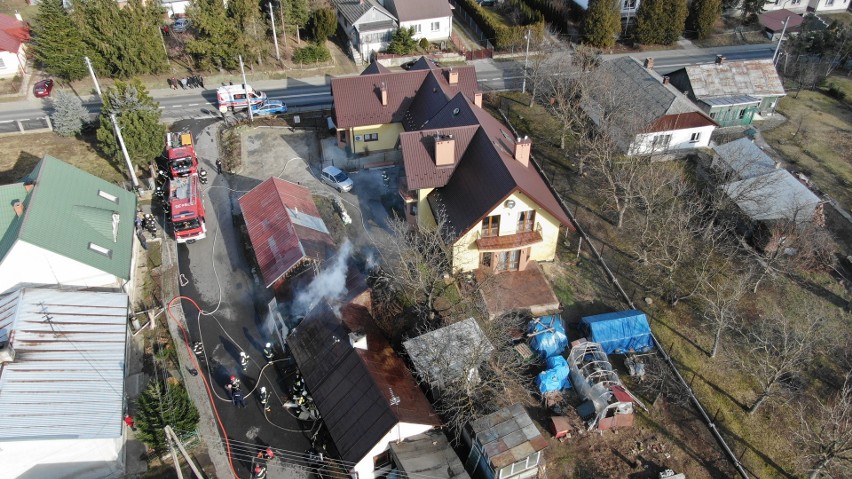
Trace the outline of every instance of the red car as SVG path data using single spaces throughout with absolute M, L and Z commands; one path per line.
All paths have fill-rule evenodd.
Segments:
M 42 98 L 49 97 L 51 93 L 54 83 L 53 79 L 47 79 L 36 82 L 34 86 L 34 95 L 38 98 Z

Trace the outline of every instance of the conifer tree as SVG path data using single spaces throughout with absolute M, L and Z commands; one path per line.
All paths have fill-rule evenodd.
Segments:
M 80 30 L 64 8 L 61 0 L 43 0 L 38 3 L 38 13 L 32 24 L 32 41 L 30 45 L 36 60 L 44 71 L 54 76 L 71 81 L 78 80 L 86 76 L 86 69 L 83 58 L 86 54 L 86 49 Z
M 136 411 L 135 424 L 138 430 L 136 436 L 155 450 L 162 451 L 167 445 L 164 430 L 165 426 L 170 425 L 177 433 L 183 432 L 194 431 L 199 421 L 199 415 L 191 401 L 185 388 L 178 384 L 165 384 L 159 380 L 149 384 L 145 391 L 136 400 Z
M 620 13 L 618 4 L 612 0 L 590 0 L 588 10 L 583 25 L 583 37 L 585 42 L 593 46 L 600 48 L 609 48 L 614 45 L 620 29 Z
M 311 38 L 317 42 L 323 42 L 335 33 L 337 26 L 337 19 L 334 9 L 324 7 L 313 11 L 311 14 L 308 30 Z
M 288 24 L 296 26 L 297 39 L 298 43 L 301 43 L 300 30 L 305 28 L 310 18 L 311 11 L 307 0 L 289 0 L 289 8 L 287 18 Z
M 694 32 L 696 38 L 700 39 L 704 39 L 713 33 L 713 27 L 718 20 L 721 14 L 722 6 L 721 0 L 693 0 L 690 6 L 690 12 L 687 21 L 687 25 L 688 29 Z
M 642 0 L 637 13 L 637 25 L 636 34 L 639 42 L 645 44 L 657 44 L 668 45 L 677 41 L 683 31 L 688 13 L 686 2 L 682 0 Z
M 54 111 L 51 117 L 52 124 L 55 132 L 62 136 L 72 136 L 80 132 L 83 126 L 90 121 L 90 113 L 83 105 L 79 97 L 64 90 L 60 90 L 55 92 L 52 99 L 52 103 Z
M 193 0 L 187 10 L 187 15 L 193 19 L 193 27 L 196 33 L 196 38 L 187 43 L 186 50 L 193 58 L 197 66 L 204 69 L 222 68 L 232 70 L 238 67 L 238 55 L 242 54 L 241 47 L 241 33 L 237 24 L 230 17 L 221 0 Z
M 159 104 L 153 100 L 142 83 L 137 78 L 128 82 L 118 81 L 104 92 L 102 112 L 97 137 L 100 148 L 108 158 L 118 160 L 121 154 L 110 117 L 110 113 L 115 114 L 131 161 L 136 165 L 146 165 L 162 151 L 165 126 L 160 123 L 160 115 Z

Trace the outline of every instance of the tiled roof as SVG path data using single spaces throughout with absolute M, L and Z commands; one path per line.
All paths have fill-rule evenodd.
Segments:
M 50 288 L 25 288 L 0 296 L 0 341 L 11 340 L 15 355 L 14 361 L 4 364 L 0 372 L 0 441 L 66 439 L 121 438 L 124 397 L 124 375 L 127 331 L 128 298 L 125 293 L 80 291 L 62 291 Z
M 402 22 L 409 21 L 424 20 L 438 18 L 445 18 L 452 15 L 450 5 L 447 0 L 389 0 L 388 7 L 389 10 L 396 13 L 396 17 Z
M 521 404 L 513 404 L 494 413 L 473 421 L 471 427 L 476 438 L 482 447 L 484 454 L 494 469 L 500 469 L 520 461 L 547 447 L 548 443 Z
M 409 371 L 381 334 L 367 328 L 367 350 L 355 348 L 349 342 L 349 329 L 343 324 L 356 325 L 372 324 L 368 301 L 354 301 L 342 306 L 339 318 L 326 302 L 319 303 L 288 336 L 288 344 L 342 460 L 357 463 L 399 422 L 437 426 L 441 423 Z M 391 393 L 401 399 L 397 406 L 390 405 Z
M 17 54 L 22 43 L 27 43 L 30 39 L 29 27 L 26 23 L 19 21 L 14 17 L 2 14 L 0 14 L 0 51 L 5 51 Z
M 367 75 L 385 73 L 390 73 L 390 70 L 383 65 L 377 61 L 372 61 L 369 66 L 362 71 L 361 75 Z
M 136 196 L 122 188 L 48 155 L 41 160 L 27 179 L 35 182 L 31 192 L 26 192 L 23 182 L 0 186 L 0 199 L 3 203 L 0 207 L 0 263 L 6 257 L 16 241 L 20 240 L 79 262 L 126 280 L 130 280 L 130 269 L 136 212 Z M 23 215 L 19 217 L 10 206 L 17 199 L 25 205 Z M 89 248 L 90 243 L 109 250 L 109 255 L 104 255 Z M 114 213 L 118 213 L 117 222 L 114 226 Z
M 400 146 L 405 156 L 404 167 L 408 188 L 414 190 L 431 187 L 440 187 L 446 185 L 458 164 L 458 160 L 449 166 L 437 166 L 434 159 L 435 135 L 452 135 L 454 140 L 454 157 L 458 159 L 462 157 L 473 137 L 479 129 L 478 125 L 465 126 L 405 132 L 400 134 Z
M 759 60 L 725 61 L 720 64 L 715 63 L 689 66 L 685 68 L 694 96 L 699 99 L 714 97 L 742 95 L 757 96 L 780 96 L 785 94 L 781 80 L 771 59 L 757 59 Z
M 665 115 L 655 120 L 645 131 L 648 132 L 657 132 L 696 128 L 700 127 L 717 125 L 712 119 L 699 112 L 688 112 L 688 113 Z
M 268 287 L 298 264 L 305 259 L 323 260 L 327 258 L 335 248 L 334 242 L 322 220 L 309 190 L 301 186 L 273 177 L 263 182 L 241 197 L 239 201 L 252 245 L 264 282 Z

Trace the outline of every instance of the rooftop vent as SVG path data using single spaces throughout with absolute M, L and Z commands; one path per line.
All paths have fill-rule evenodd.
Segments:
M 18 217 L 22 216 L 24 211 L 24 206 L 22 202 L 18 200 L 17 200 L 13 202 L 12 206 L 15 212 Z
M 349 337 L 350 343 L 352 347 L 358 349 L 367 350 L 367 335 L 362 331 L 355 331 L 350 333 L 349 332 Z

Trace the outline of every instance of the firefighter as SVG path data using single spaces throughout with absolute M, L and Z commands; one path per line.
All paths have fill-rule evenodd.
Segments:
M 272 361 L 274 356 L 274 350 L 271 343 L 267 342 L 263 350 L 263 353 L 265 357 L 268 362 Z
M 269 404 L 270 394 L 265 387 L 261 387 L 259 397 L 259 399 L 264 408 L 265 411 L 270 411 L 271 409 Z
M 242 367 L 244 372 L 247 370 L 249 357 L 244 351 L 240 351 L 240 363 Z
M 254 468 L 254 472 L 253 479 L 264 479 L 266 476 L 267 469 L 265 465 L 258 465 Z

